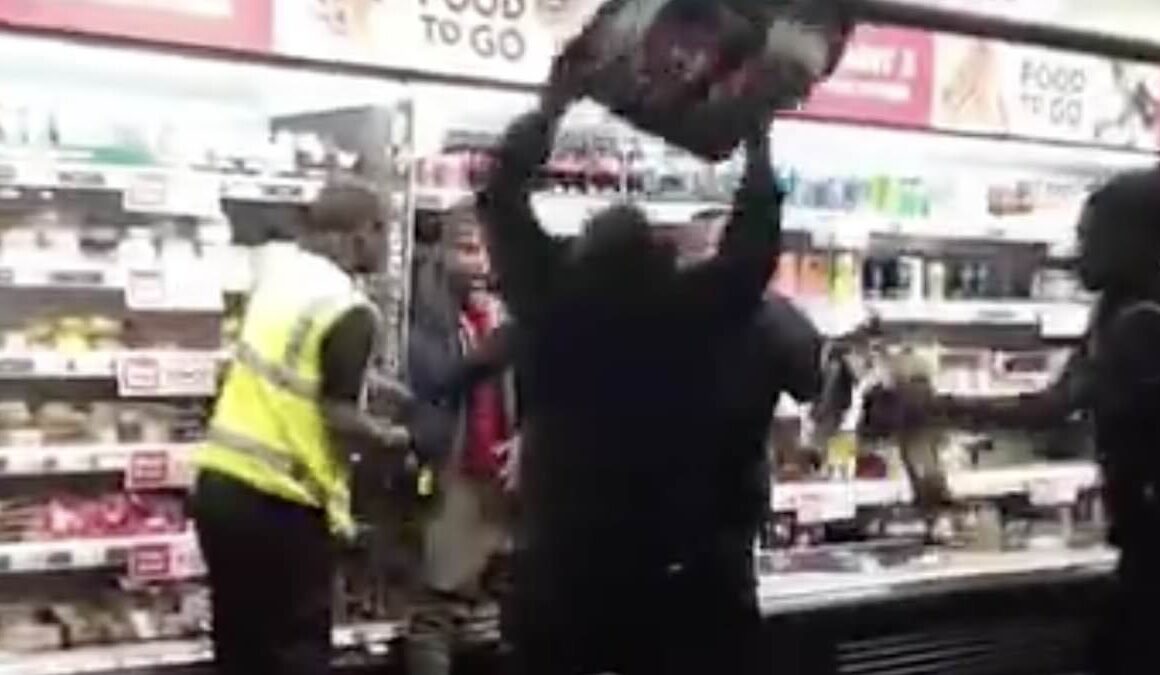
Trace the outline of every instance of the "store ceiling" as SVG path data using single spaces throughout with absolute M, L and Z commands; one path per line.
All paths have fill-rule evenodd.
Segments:
M 924 6 L 938 6 L 968 12 L 1010 17 L 1039 22 L 1045 22 L 1079 30 L 1104 33 L 1144 40 L 1160 42 L 1160 0 L 1052 0 L 901 0 Z

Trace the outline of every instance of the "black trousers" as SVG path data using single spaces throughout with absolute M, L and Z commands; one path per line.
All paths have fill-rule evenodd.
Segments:
M 335 551 L 323 512 L 263 494 L 227 476 L 205 470 L 198 478 L 193 508 L 200 546 L 207 565 L 213 605 L 213 641 L 218 672 L 222 675 L 320 675 L 329 672 L 331 649 L 331 613 Z
M 552 589 L 521 584 L 517 567 L 515 586 L 504 607 L 504 629 L 508 650 L 507 675 L 583 675 L 610 671 L 622 675 L 761 675 L 770 672 L 769 652 L 761 640 L 761 622 L 752 581 L 733 575 L 687 573 L 581 583 Z
M 1098 675 L 1134 675 L 1153 672 L 1157 669 L 1156 622 L 1160 604 L 1160 548 L 1150 542 L 1125 547 L 1118 565 L 1113 593 L 1097 629 L 1093 669 Z

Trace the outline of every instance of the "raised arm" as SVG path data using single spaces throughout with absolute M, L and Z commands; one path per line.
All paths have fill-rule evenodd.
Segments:
M 549 236 L 543 231 L 530 203 L 532 186 L 537 172 L 547 159 L 560 112 L 543 107 L 522 116 L 509 125 L 495 154 L 495 163 L 485 186 L 477 198 L 478 213 L 485 232 L 490 254 L 499 277 L 501 294 L 513 315 L 525 320 L 537 312 L 550 288 L 558 260 L 557 249 Z
M 734 197 L 733 209 L 715 257 L 683 272 L 684 292 L 695 309 L 703 311 L 708 318 L 746 316 L 760 301 L 775 270 L 781 247 L 781 206 L 783 195 L 776 183 L 770 160 L 768 128 L 761 124 L 746 139 L 746 166 L 741 185 Z

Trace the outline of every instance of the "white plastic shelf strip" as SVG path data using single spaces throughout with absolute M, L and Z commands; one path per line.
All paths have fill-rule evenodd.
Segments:
M 183 533 L 84 539 L 54 540 L 0 544 L 0 573 L 11 574 L 57 571 L 72 571 L 129 568 L 135 564 L 154 564 L 141 557 L 143 553 L 153 560 L 160 551 L 164 560 L 159 561 L 164 570 L 140 571 L 146 576 L 169 579 L 194 577 L 200 574 L 200 559 L 197 549 L 196 538 L 190 530 Z
M 211 662 L 213 653 L 209 641 L 192 639 L 147 642 L 22 655 L 0 655 L 0 675 L 113 675 L 120 672 L 196 665 Z M 336 627 L 333 632 L 333 641 L 336 648 L 344 650 L 364 649 L 369 652 L 384 653 L 392 642 L 401 635 L 402 627 L 393 622 L 355 624 Z
M 758 593 L 760 605 L 764 614 L 779 614 L 809 608 L 855 603 L 877 598 L 888 598 L 900 591 L 927 586 L 937 592 L 941 584 L 949 584 L 959 581 L 982 581 L 1017 576 L 1030 576 L 1071 571 L 1099 574 L 1111 571 L 1117 558 L 1115 551 L 1104 547 L 1082 550 L 1061 548 L 1057 550 L 991 553 L 934 552 L 928 556 L 896 568 L 868 569 L 857 572 L 811 572 L 770 574 L 759 577 Z
M 204 389 L 206 379 L 215 377 L 217 367 L 229 357 L 229 352 L 222 350 L 137 350 L 70 352 L 46 350 L 0 351 L 0 380 L 93 380 L 105 379 L 140 380 L 124 382 L 135 394 L 180 395 L 183 389 Z M 180 380 L 167 382 L 167 378 Z
M 1002 468 L 952 472 L 948 476 L 952 494 L 959 499 L 984 499 L 1010 495 L 1027 495 L 1036 504 L 1049 505 L 1073 502 L 1081 492 L 1094 488 L 1099 484 L 1099 470 L 1095 464 L 1086 462 L 1053 463 L 1033 464 Z M 908 482 L 902 479 L 790 482 L 774 484 L 771 497 L 772 510 L 779 513 L 794 513 L 807 522 L 830 522 L 852 518 L 858 508 L 902 504 L 910 500 L 912 492 Z
M 113 444 L 26 446 L 0 446 L 0 478 L 8 477 L 108 473 L 124 473 L 127 489 L 152 489 L 166 487 L 183 487 L 188 485 L 191 471 L 189 465 L 196 443 L 141 443 L 137 444 Z
M 872 236 L 905 236 L 919 238 L 1039 244 L 1062 246 L 1074 240 L 1072 228 L 1060 224 L 1075 221 L 1075 216 L 1055 214 L 1005 217 L 947 216 L 936 218 L 907 218 L 883 216 L 870 213 L 793 207 L 783 207 L 783 226 L 786 230 L 809 233 L 818 245 L 851 250 L 866 250 Z M 544 192 L 533 195 L 533 206 L 547 229 L 556 234 L 578 234 L 583 223 L 592 213 L 623 199 L 616 193 L 589 195 Z M 728 201 L 690 198 L 656 199 L 644 198 L 630 201 L 644 210 L 652 223 L 673 225 L 688 224 L 696 215 L 728 212 L 731 205 Z M 472 193 L 461 189 L 420 189 L 417 198 L 417 209 L 433 211 L 444 211 L 468 202 Z
M 234 175 L 205 170 L 143 165 L 128 165 L 124 166 L 63 160 L 0 148 L 0 187 L 40 190 L 98 190 L 124 193 L 124 206 L 130 210 L 211 216 L 221 213 L 217 201 L 221 198 L 263 202 L 296 204 L 306 203 L 314 199 L 322 185 L 322 179 L 260 175 Z M 0 193 L 0 199 L 21 197 L 19 191 Z

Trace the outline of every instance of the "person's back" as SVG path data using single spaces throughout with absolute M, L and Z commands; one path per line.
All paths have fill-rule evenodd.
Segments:
M 738 196 L 722 255 L 695 268 L 678 270 L 672 253 L 651 242 L 642 214 L 630 208 L 616 207 L 597 216 L 576 246 L 566 250 L 545 236 L 528 204 L 529 184 L 546 155 L 555 119 L 539 112 L 515 122 L 498 151 L 496 172 L 478 201 L 506 300 L 522 330 L 517 362 L 524 386 L 524 417 L 514 595 L 504 618 L 518 655 L 515 672 L 684 672 L 695 665 L 685 652 L 697 639 L 674 639 L 673 630 L 691 630 L 690 613 L 718 602 L 721 611 L 706 612 L 697 621 L 734 626 L 754 614 L 751 582 L 746 598 L 744 579 L 753 579 L 746 548 L 718 542 L 713 514 L 715 354 L 751 320 L 777 256 L 780 195 L 774 186 L 763 125 L 754 130 L 748 148 L 747 175 Z M 719 592 L 727 576 L 738 597 Z

